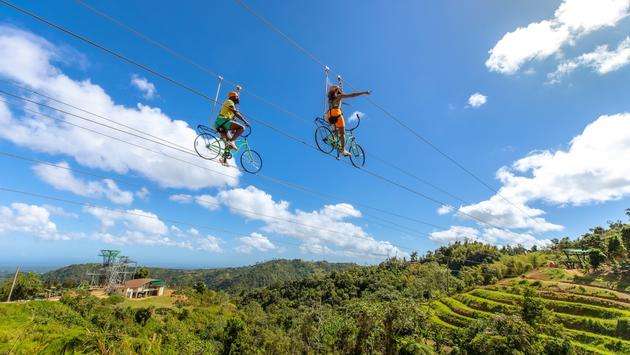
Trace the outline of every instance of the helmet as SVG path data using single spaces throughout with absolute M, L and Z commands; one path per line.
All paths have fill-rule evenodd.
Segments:
M 239 93 L 235 91 L 232 91 L 228 93 L 228 98 L 231 99 L 235 98 L 238 99 L 239 97 Z

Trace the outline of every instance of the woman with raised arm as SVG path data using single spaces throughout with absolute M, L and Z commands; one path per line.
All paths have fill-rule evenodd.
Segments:
M 351 155 L 345 148 L 345 122 L 341 108 L 342 100 L 346 98 L 351 98 L 370 94 L 370 91 L 347 93 L 343 92 L 340 86 L 336 85 L 332 85 L 328 91 L 328 110 L 325 116 L 326 120 L 332 125 L 333 125 L 339 137 L 340 145 L 340 153 L 345 156 L 349 156 Z

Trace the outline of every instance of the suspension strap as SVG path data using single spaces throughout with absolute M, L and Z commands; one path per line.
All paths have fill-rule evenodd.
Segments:
M 330 70 L 329 66 L 325 66 L 324 69 L 324 74 L 325 78 L 324 83 L 324 95 L 323 106 L 323 110 L 324 114 L 327 111 L 328 107 L 328 84 L 329 80 L 328 78 Z
M 213 121 L 215 117 L 215 113 L 216 105 L 218 101 L 221 88 L 222 82 L 224 78 L 222 76 L 218 76 L 219 81 L 218 83 L 214 101 L 212 107 L 210 118 L 210 127 L 214 126 L 213 125 Z

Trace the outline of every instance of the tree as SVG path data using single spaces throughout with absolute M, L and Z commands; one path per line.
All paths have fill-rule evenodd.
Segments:
M 630 250 L 630 226 L 625 226 L 621 231 L 621 236 L 623 243 L 625 246 L 626 250 Z
M 625 213 L 628 217 L 629 219 L 630 217 L 630 208 L 626 208 Z
M 222 354 L 227 355 L 232 354 L 236 354 L 240 353 L 238 344 L 238 340 L 240 333 L 244 331 L 245 326 L 244 322 L 238 318 L 230 318 L 227 323 L 224 329 L 223 338 L 223 349 Z
M 19 273 L 11 296 L 11 300 L 31 299 L 44 292 L 44 286 L 40 276 L 37 274 L 30 272 L 26 274 Z M 13 282 L 13 277 L 6 279 L 0 288 L 0 300 L 4 302 L 7 298 Z
M 417 251 L 413 251 L 410 255 L 410 261 L 413 262 L 417 262 L 418 260 L 418 253 Z
M 621 239 L 618 235 L 613 235 L 608 241 L 607 249 L 609 258 L 613 260 L 619 259 L 623 257 L 626 251 L 626 249 Z
M 596 248 L 594 249 L 589 250 L 589 255 L 588 253 L 590 263 L 593 268 L 593 269 L 597 269 L 606 259 L 606 254 L 599 249 Z
M 149 272 L 148 268 L 144 267 L 140 267 L 142 268 L 137 269 L 136 273 L 134 274 L 134 278 L 137 279 L 148 278 L 149 276 Z
M 204 282 L 200 281 L 198 281 L 193 285 L 193 289 L 198 293 L 203 294 L 207 289 L 207 287 Z

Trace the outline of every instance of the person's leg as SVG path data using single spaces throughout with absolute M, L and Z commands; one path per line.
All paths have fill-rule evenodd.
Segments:
M 345 148 L 345 121 L 343 116 L 340 116 L 337 121 L 336 125 L 335 125 L 337 130 L 340 142 L 340 150 L 341 154 L 345 156 L 349 156 L 350 154 Z
M 232 122 L 231 126 L 231 130 L 233 134 L 232 140 L 234 141 L 235 140 L 244 132 L 244 127 L 241 125 L 235 122 Z

